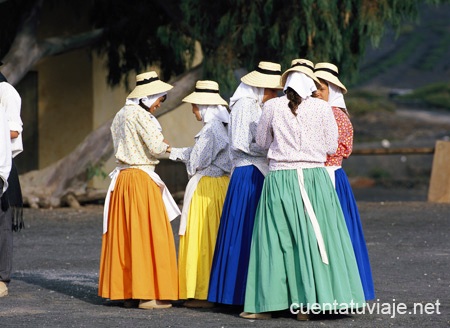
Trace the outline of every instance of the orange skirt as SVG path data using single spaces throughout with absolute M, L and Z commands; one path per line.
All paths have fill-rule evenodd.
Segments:
M 111 196 L 108 218 L 108 232 L 103 234 L 99 278 L 99 286 L 98 295 L 113 300 L 125 299 L 160 300 L 178 300 L 178 279 L 175 244 L 172 230 L 162 198 L 160 189 L 148 174 L 139 169 L 125 169 L 120 172 Z

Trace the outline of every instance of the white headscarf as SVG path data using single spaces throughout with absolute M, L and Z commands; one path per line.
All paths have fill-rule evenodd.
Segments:
M 231 98 L 230 99 L 230 105 L 229 103 L 230 109 L 239 99 L 244 98 L 249 98 L 257 100 L 258 103 L 261 107 L 264 95 L 264 88 L 256 87 L 251 86 L 241 82 Z
M 306 99 L 311 96 L 313 92 L 317 90 L 317 88 L 313 80 L 305 74 L 297 71 L 294 71 L 289 74 L 286 81 L 283 92 L 284 91 L 285 93 L 288 87 L 292 88 L 302 99 Z
M 157 100 L 159 98 L 165 95 L 167 95 L 167 92 L 162 92 L 164 93 L 161 93 L 140 98 L 127 98 L 126 101 L 125 105 L 134 104 L 140 105 L 139 104 L 139 102 L 142 98 L 142 103 L 146 106 L 150 108 Z M 159 122 L 154 115 L 149 112 L 150 118 L 160 131 L 162 131 L 162 128 Z
M 341 88 L 333 84 L 334 83 L 327 82 L 329 87 L 329 92 L 328 103 L 333 107 L 337 107 L 342 108 L 346 110 L 346 106 L 342 92 Z
M 213 120 L 218 120 L 224 123 L 229 123 L 229 115 L 228 111 L 225 106 L 221 105 L 198 105 L 199 111 L 202 118 L 202 120 L 205 124 Z

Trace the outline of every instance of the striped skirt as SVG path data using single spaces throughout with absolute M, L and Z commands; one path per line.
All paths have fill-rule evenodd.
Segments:
M 178 281 L 175 244 L 172 230 L 162 198 L 160 189 L 148 174 L 139 169 L 125 169 L 120 172 L 111 196 L 108 221 L 108 231 L 102 236 L 102 246 L 100 264 L 98 296 L 115 300 L 124 299 L 161 300 L 178 300 Z
M 263 174 L 253 165 L 236 167 L 231 178 L 223 208 L 211 272 L 208 297 L 208 301 L 234 305 L 243 305 L 244 301 L 251 241 L 255 215 L 257 206 L 259 201 L 264 180 Z
M 229 180 L 228 176 L 215 177 L 203 176 L 200 180 L 190 202 L 189 210 L 185 235 L 180 235 L 179 244 L 179 256 L 178 260 L 179 272 L 179 283 L 180 299 L 186 299 L 193 298 L 201 300 L 207 300 L 210 272 L 219 224 Z
M 348 232 L 337 195 L 325 168 L 303 169 L 305 189 L 318 221 L 329 261 L 327 265 L 322 260 L 314 230 L 307 212 L 304 208 L 304 202 L 299 189 L 297 170 L 287 170 L 271 171 L 265 179 L 260 201 L 256 213 L 251 249 L 245 300 L 244 311 L 255 313 L 289 309 L 292 305 L 304 308 L 325 309 L 337 303 L 337 308 L 357 308 L 365 305 L 365 300 L 356 262 Z

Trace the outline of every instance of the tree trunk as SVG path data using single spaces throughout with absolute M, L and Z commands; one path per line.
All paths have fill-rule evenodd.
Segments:
M 81 202 L 104 199 L 106 191 L 93 191 L 88 189 L 88 170 L 93 167 L 99 167 L 113 155 L 113 147 L 110 130 L 112 118 L 89 134 L 79 146 L 71 153 L 58 161 L 43 169 L 28 172 L 20 176 L 24 200 L 24 204 L 36 208 L 41 207 L 48 208 L 64 206 L 78 207 Z M 178 107 L 185 96 L 191 92 L 201 75 L 201 68 L 197 67 L 170 82 L 175 87 L 169 92 L 169 96 L 162 110 L 156 113 L 157 117 L 162 115 Z

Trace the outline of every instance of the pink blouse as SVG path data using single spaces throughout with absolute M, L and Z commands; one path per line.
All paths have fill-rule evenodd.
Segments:
M 323 167 L 328 154 L 335 154 L 338 144 L 338 128 L 331 107 L 325 101 L 315 98 L 308 98 L 301 103 L 297 110 L 297 116 L 294 116 L 288 106 L 289 101 L 286 96 L 270 99 L 264 104 L 261 118 L 258 124 L 256 136 L 256 142 L 261 148 L 268 149 L 269 169 L 274 170 L 319 167 Z
M 349 118 L 340 108 L 336 107 L 332 107 L 335 119 L 337 123 L 339 136 L 338 141 L 338 147 L 336 153 L 327 156 L 326 166 L 342 166 L 342 162 L 343 158 L 348 158 L 352 152 L 353 140 L 353 128 L 351 122 Z

